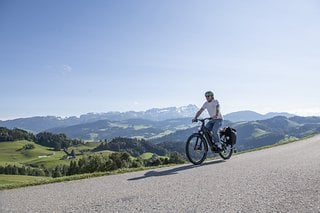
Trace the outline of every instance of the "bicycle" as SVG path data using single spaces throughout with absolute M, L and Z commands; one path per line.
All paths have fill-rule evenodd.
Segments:
M 230 127 L 226 127 L 219 131 L 221 146 L 221 150 L 212 140 L 212 134 L 209 129 L 205 127 L 205 120 L 210 120 L 213 118 L 205 118 L 203 119 L 197 119 L 195 122 L 200 121 L 202 124 L 197 133 L 193 133 L 188 139 L 186 143 L 186 153 L 187 157 L 192 164 L 198 165 L 202 163 L 206 159 L 208 150 L 208 144 L 213 153 L 218 153 L 222 159 L 226 160 L 231 158 L 234 151 L 234 147 L 236 140 L 237 135 L 236 130 Z

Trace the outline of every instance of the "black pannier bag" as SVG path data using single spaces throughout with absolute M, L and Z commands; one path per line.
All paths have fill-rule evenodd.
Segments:
M 221 135 L 225 135 L 227 144 L 233 145 L 232 146 L 236 144 L 237 136 L 237 131 L 234 129 L 230 127 L 228 127 L 224 128 L 221 132 Z

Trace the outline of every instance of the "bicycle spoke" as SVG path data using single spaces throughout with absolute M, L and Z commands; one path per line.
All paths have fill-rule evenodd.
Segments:
M 205 141 L 198 137 L 194 137 L 190 138 L 187 144 L 187 155 L 189 159 L 192 163 L 197 164 L 202 162 L 206 156 L 206 149 L 205 144 L 204 146 Z

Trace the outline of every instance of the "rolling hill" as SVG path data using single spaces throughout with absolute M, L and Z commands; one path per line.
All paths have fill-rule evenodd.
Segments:
M 66 160 L 59 160 L 66 154 L 61 151 L 54 151 L 50 148 L 40 145 L 30 141 L 22 140 L 24 141 L 4 142 L 0 142 L 0 165 L 12 164 L 21 165 L 31 165 L 36 167 L 43 165 L 48 168 L 52 168 L 57 165 L 69 165 L 70 162 Z M 22 148 L 27 144 L 32 144 L 35 148 L 28 150 Z
M 110 140 L 117 137 L 138 138 L 142 138 L 150 140 L 152 139 L 159 138 L 179 130 L 189 129 L 195 125 L 191 123 L 191 118 L 181 118 L 177 119 L 171 119 L 163 121 L 154 121 L 142 119 L 134 119 L 119 121 L 102 120 L 91 123 L 81 124 L 73 126 L 57 128 L 46 130 L 54 133 L 63 133 L 72 138 L 83 139 L 89 141 L 97 141 L 106 139 Z
M 237 147 L 240 150 L 246 150 L 276 143 L 282 140 L 292 140 L 297 138 L 301 138 L 313 134 L 320 133 L 320 117 L 299 117 L 297 116 L 289 118 L 281 116 L 259 121 L 249 121 L 232 123 L 226 124 L 236 129 L 238 134 Z M 169 134 L 161 138 L 153 140 L 156 143 L 167 149 L 176 150 L 182 150 L 185 142 L 189 135 L 193 132 L 197 131 L 196 127 L 188 129 L 174 132 L 176 133 Z
M 145 153 L 151 153 L 156 154 L 162 156 L 166 155 L 168 151 L 162 147 L 148 141 L 142 139 L 138 139 L 122 138 L 118 137 L 120 138 L 115 138 L 109 142 L 102 143 L 94 149 L 93 150 L 93 151 L 97 151 L 108 150 L 119 152 L 127 152 L 131 154 L 133 156 L 137 157 Z
M 262 114 L 252 111 L 248 111 L 248 110 L 246 111 L 241 111 L 230 113 L 224 116 L 224 119 L 227 120 L 234 122 L 247 121 L 263 120 L 279 116 L 283 116 L 289 118 L 294 116 L 296 115 L 284 112 L 276 113 L 278 112 L 271 112 L 266 114 Z
M 174 119 L 163 121 L 153 121 L 137 119 L 118 122 L 102 121 L 64 128 L 55 129 L 49 130 L 58 133 L 62 132 L 73 138 L 81 138 L 89 140 L 98 140 L 111 139 L 119 136 L 129 138 L 143 138 L 151 141 L 155 143 L 172 142 L 185 142 L 189 135 L 197 130 L 198 126 L 190 123 L 190 118 L 185 118 L 181 119 Z M 233 123 L 224 120 L 224 126 L 231 126 L 238 130 L 238 149 L 243 150 L 254 148 L 275 143 L 281 140 L 285 140 L 289 138 L 300 138 L 312 134 L 320 132 L 320 117 L 299 117 L 297 116 L 289 118 L 282 116 L 275 117 L 263 120 L 237 122 Z M 165 148 L 170 150 L 170 146 Z

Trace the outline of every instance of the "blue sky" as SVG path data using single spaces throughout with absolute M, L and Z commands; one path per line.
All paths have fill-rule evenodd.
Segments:
M 156 107 L 179 106 L 190 104 L 201 106 L 204 101 L 203 92 L 212 89 L 221 103 L 223 114 L 240 110 L 253 110 L 264 113 L 271 111 L 286 111 L 304 115 L 320 115 L 320 25 L 320 1 L 296 1 L 168 1 L 78 1 L 74 0 L 66 1 L 28 1 L 0 0 L 0 67 L 2 88 L 0 110 L 0 119 L 45 115 L 69 116 L 92 112 L 143 110 Z

